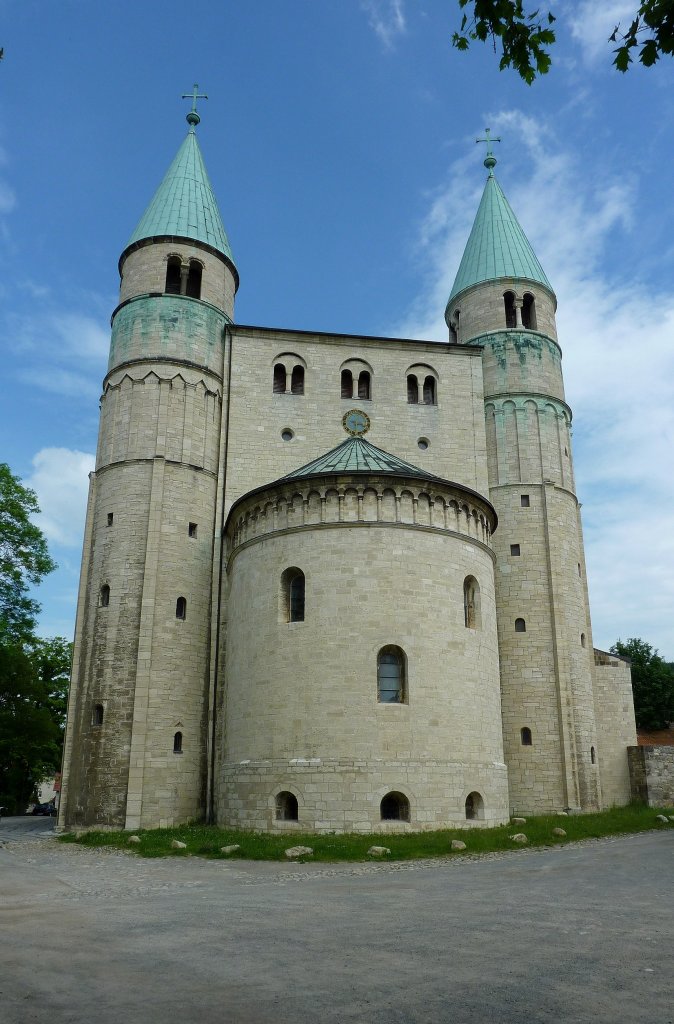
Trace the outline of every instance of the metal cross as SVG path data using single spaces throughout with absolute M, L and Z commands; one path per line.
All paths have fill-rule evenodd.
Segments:
M 190 94 L 183 94 L 180 98 L 187 99 L 192 99 L 192 113 L 197 113 L 196 107 L 198 98 L 208 99 L 207 94 L 198 94 L 198 84 L 195 83 L 193 87 L 193 92 Z
M 490 133 L 490 129 L 486 127 L 485 132 L 485 138 L 480 138 L 476 140 L 476 145 L 484 141 L 487 145 L 487 149 L 486 158 L 493 158 L 492 143 L 501 141 L 501 137 L 496 137 L 492 139 Z

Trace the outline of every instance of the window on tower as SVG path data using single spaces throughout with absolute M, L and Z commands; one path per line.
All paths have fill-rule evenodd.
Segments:
M 402 793 L 393 791 L 386 794 L 382 799 L 380 803 L 380 816 L 382 821 L 392 820 L 399 821 L 410 821 L 410 806 L 408 798 Z
M 352 372 L 348 369 L 343 369 L 341 372 L 341 398 L 346 399 L 352 398 L 353 394 L 353 377 Z
M 515 621 L 515 632 L 522 633 L 526 632 L 526 623 L 524 618 L 517 618 Z
M 467 820 L 472 820 L 484 818 L 484 805 L 482 797 L 479 792 L 472 792 L 466 797 L 465 804 L 465 816 Z
M 433 376 L 428 375 L 425 378 L 423 386 L 423 400 L 426 405 L 436 405 L 436 382 Z
M 386 646 L 379 651 L 377 663 L 378 701 L 382 703 L 406 703 L 405 656 L 401 648 L 394 646 Z
M 536 330 L 537 326 L 534 296 L 530 293 L 525 293 L 523 297 L 522 316 L 522 322 L 524 327 L 528 329 Z
M 182 748 L 183 738 L 183 733 L 179 731 L 174 734 L 173 751 L 174 753 L 178 754 L 183 752 L 183 746 Z
M 291 394 L 296 395 L 304 395 L 304 367 L 300 365 L 296 365 L 292 370 L 291 379 Z
M 181 290 L 181 270 L 182 262 L 179 256 L 172 256 L 168 258 L 167 265 L 165 292 L 169 294 L 180 294 Z
M 515 305 L 515 297 L 513 291 L 508 291 L 503 294 L 505 313 L 506 328 L 512 328 L 516 327 L 517 323 Z
M 92 715 L 92 725 L 97 726 L 102 726 L 104 718 L 104 708 L 102 704 L 99 703 L 94 705 Z
M 281 620 L 287 622 L 302 622 L 305 618 L 305 575 L 298 567 L 290 567 L 284 571 L 281 577 Z
M 464 603 L 464 623 L 467 629 L 480 629 L 481 623 L 480 590 L 478 582 L 473 576 L 468 576 L 464 581 L 463 591 Z
M 521 730 L 521 744 L 529 746 L 532 745 L 532 733 L 530 727 L 523 727 Z
M 200 261 L 192 259 L 189 263 L 186 286 L 186 295 L 195 298 L 200 298 L 201 293 L 202 275 L 203 266 Z
M 360 372 L 358 379 L 358 398 L 364 400 L 370 400 L 371 396 L 371 380 L 370 373 L 364 370 Z
M 273 394 L 283 394 L 286 390 L 286 372 L 284 364 L 276 364 L 273 369 Z
M 407 400 L 408 404 L 418 404 L 419 400 L 419 389 L 417 377 L 413 374 L 409 374 L 407 377 Z
M 185 597 L 182 596 L 177 598 L 176 605 L 176 619 L 186 620 L 186 609 L 187 603 Z
M 276 815 L 276 820 L 298 821 L 298 801 L 296 796 L 292 793 L 288 791 L 282 791 L 276 795 L 275 801 Z
M 101 607 L 108 607 L 110 599 L 110 589 L 109 585 L 105 584 L 100 588 L 100 598 L 99 602 Z

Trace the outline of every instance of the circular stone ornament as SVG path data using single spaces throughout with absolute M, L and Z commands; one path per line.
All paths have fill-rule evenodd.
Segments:
M 357 409 L 351 409 L 345 413 L 342 419 L 342 424 L 345 431 L 352 436 L 360 436 L 366 433 L 370 428 L 370 418 L 364 411 Z

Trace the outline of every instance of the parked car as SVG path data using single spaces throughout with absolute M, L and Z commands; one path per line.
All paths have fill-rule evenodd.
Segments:
M 48 802 L 46 803 L 36 804 L 30 813 L 33 815 L 41 815 L 50 816 L 56 814 L 56 808 L 54 802 Z

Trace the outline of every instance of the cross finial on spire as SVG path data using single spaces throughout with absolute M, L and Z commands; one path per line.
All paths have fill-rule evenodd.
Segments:
M 493 154 L 492 147 L 492 142 L 500 142 L 502 138 L 498 137 L 492 138 L 490 132 L 490 128 L 485 128 L 485 138 L 480 138 L 476 140 L 476 143 L 486 142 L 487 146 L 487 153 L 484 162 L 484 166 L 488 168 L 490 176 L 493 176 L 493 169 L 497 162 L 497 161 Z
M 190 130 L 193 131 L 196 126 L 200 121 L 200 117 L 197 112 L 196 107 L 198 98 L 207 99 L 209 97 L 205 94 L 199 94 L 198 91 L 199 86 L 195 82 L 192 94 L 183 94 L 181 98 L 184 99 L 192 99 L 192 109 L 186 116 L 186 120 L 190 126 Z

